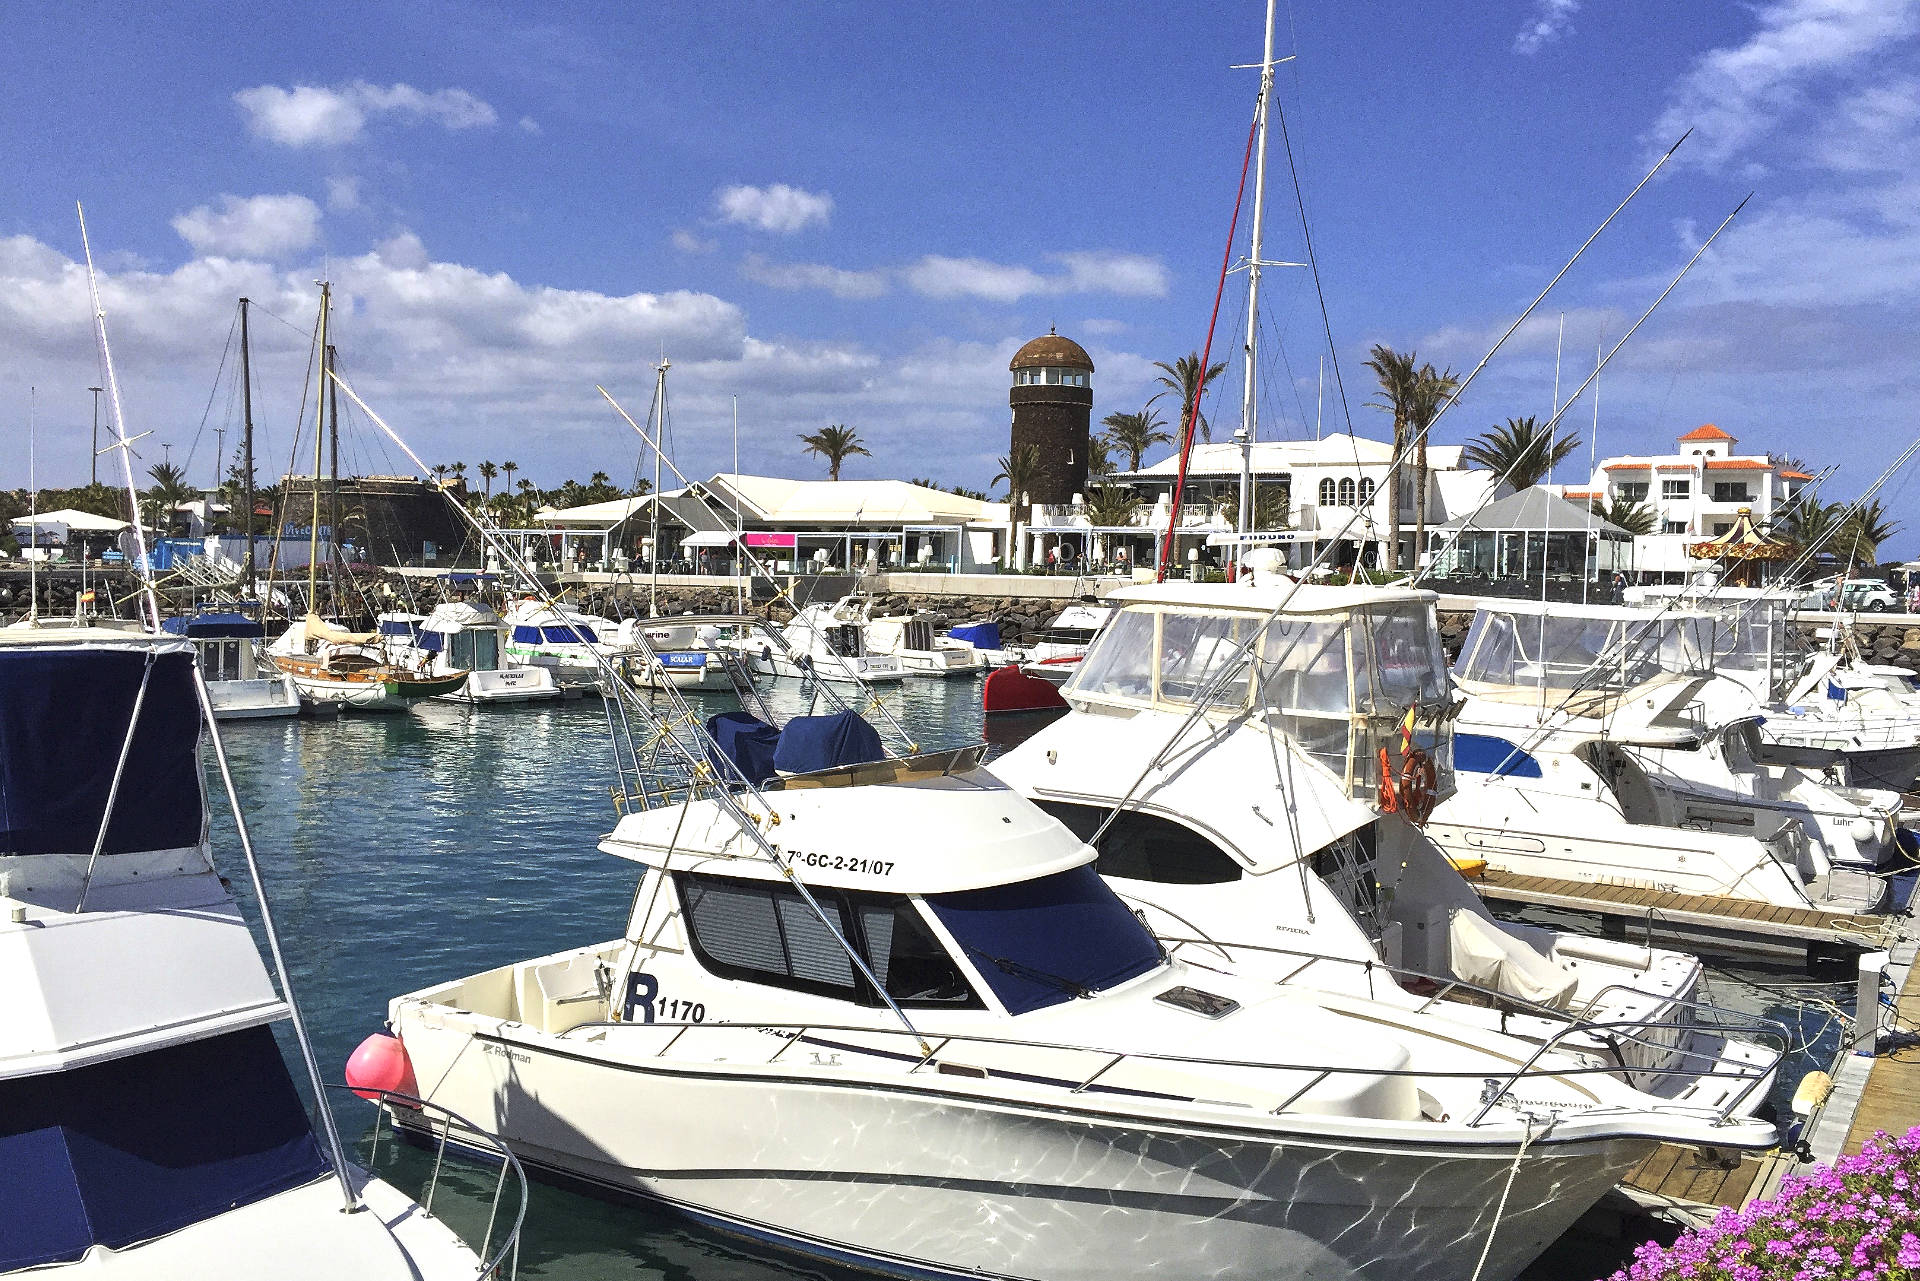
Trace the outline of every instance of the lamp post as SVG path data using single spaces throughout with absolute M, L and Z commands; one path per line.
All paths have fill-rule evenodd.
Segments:
M 93 394 L 93 405 L 92 453 L 90 461 L 90 485 L 97 485 L 98 432 L 99 422 L 99 397 L 105 388 L 92 386 L 87 389 Z

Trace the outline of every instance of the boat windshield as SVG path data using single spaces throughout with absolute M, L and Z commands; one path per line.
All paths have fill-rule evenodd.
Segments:
M 1050 876 L 982 889 L 926 896 L 925 901 L 1011 1014 L 1020 1014 L 1107 989 L 1155 969 L 1164 960 L 1159 944 L 1089 864 Z
M 1594 691 L 1631 689 L 1665 672 L 1696 673 L 1712 669 L 1713 620 L 1691 615 L 1621 617 L 1610 615 L 1553 615 L 1482 609 L 1475 617 L 1454 670 L 1461 680 L 1486 684 Z

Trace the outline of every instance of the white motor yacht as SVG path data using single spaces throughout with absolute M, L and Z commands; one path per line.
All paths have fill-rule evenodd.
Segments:
M 460 687 L 438 696 L 444 700 L 477 705 L 505 705 L 553 699 L 562 694 L 551 670 L 538 664 L 516 662 L 506 653 L 507 627 L 499 615 L 488 606 L 472 601 L 446 601 L 415 623 L 411 646 L 420 658 L 422 670 L 433 676 L 465 671 L 466 679 Z M 381 615 L 383 631 L 388 615 Z
M 774 645 L 761 638 L 751 636 L 738 644 L 756 674 L 799 679 L 817 679 L 840 683 L 876 684 L 900 681 L 906 675 L 899 657 L 868 652 L 864 634 L 864 611 L 844 602 L 805 605 L 781 631 L 784 646 Z
M 302 711 L 299 693 L 291 678 L 259 663 L 259 653 L 265 642 L 265 628 L 258 619 L 233 611 L 204 611 L 195 615 L 165 619 L 162 630 L 183 636 L 193 644 L 216 717 L 223 720 L 253 719 L 296 716 Z
M 606 620 L 528 597 L 512 607 L 503 620 L 509 630 L 505 652 L 512 663 L 547 668 L 558 688 L 575 694 L 599 689 L 606 663 L 619 659 L 622 652 L 611 640 L 614 625 Z
M 425 1095 L 502 1132 L 522 1160 L 606 1190 L 658 1199 L 709 1223 L 821 1257 L 897 1275 L 1103 1281 L 1115 1276 L 1247 1278 L 1509 1279 L 1663 1140 L 1729 1152 L 1773 1144 L 1773 1127 L 1740 1117 L 1742 1098 L 1677 1100 L 1644 1092 L 1557 1045 L 1461 1022 L 1440 1002 L 1388 1004 L 1359 992 L 1255 979 L 1171 958 L 1090 866 L 1094 852 L 982 768 L 978 748 L 789 776 L 759 791 L 681 799 L 623 817 L 601 848 L 641 870 L 623 935 L 396 997 L 388 1015 Z
M 0 1275 L 157 1281 L 471 1281 L 498 1264 L 517 1230 L 512 1199 L 504 1203 L 487 1262 L 407 1193 L 347 1163 L 324 1096 L 313 1120 L 276 1041 L 275 1026 L 297 1014 L 271 978 L 233 892 L 214 865 L 208 833 L 194 645 L 172 637 L 53 630 L 0 638 L 0 907 L 0 1182 L 6 1189 Z M 296 1020 L 294 1034 L 310 1069 L 312 1049 Z
M 1098 847 L 1100 872 L 1186 962 L 1300 987 L 1354 994 L 1470 1027 L 1552 1044 L 1622 1070 L 1622 1080 L 1659 1095 L 1719 1106 L 1757 1107 L 1779 1055 L 1767 1030 L 1719 1017 L 1701 1005 L 1702 964 L 1692 956 L 1495 920 L 1440 848 L 1416 824 L 1452 791 L 1453 703 L 1430 592 L 1366 587 L 1299 586 L 1279 580 L 1257 586 L 1173 583 L 1122 589 L 1109 598 L 1118 609 L 1064 694 L 1073 710 L 994 763 L 995 773 Z
M 1893 853 L 1896 798 L 1828 786 L 1797 768 L 1759 765 L 1757 713 L 1747 692 L 1711 671 L 1712 622 L 1696 614 L 1670 612 L 1656 616 L 1625 607 L 1504 601 L 1479 610 L 1454 668 L 1455 683 L 1468 697 L 1454 724 L 1458 791 L 1439 805 L 1427 830 L 1451 855 L 1514 873 L 1853 912 L 1876 911 L 1886 903 L 1887 881 L 1875 872 Z
M 864 618 L 863 641 L 868 653 L 896 657 L 906 677 L 933 678 L 972 677 L 986 670 L 984 658 L 974 646 L 950 640 L 935 633 L 940 617 L 928 611 L 917 611 L 911 614 L 874 617 L 870 602 L 862 598 L 848 598 L 841 606 L 857 601 L 859 611 Z
M 1024 668 L 1027 673 L 1059 685 L 1070 679 L 1096 636 L 1113 614 L 1112 605 L 1086 600 L 1069 605 L 1054 615 L 1044 628 L 1030 636 L 1022 638 L 1027 657 Z
M 620 673 L 637 688 L 660 688 L 669 683 L 677 689 L 698 692 L 726 691 L 733 688 L 718 625 L 699 617 L 622 619 L 612 633 L 613 645 L 621 652 Z

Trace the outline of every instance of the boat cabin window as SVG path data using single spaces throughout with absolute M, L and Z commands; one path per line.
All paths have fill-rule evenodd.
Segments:
M 887 994 L 904 1007 L 928 1006 L 978 1008 L 983 1003 L 907 897 L 812 887 L 811 891 L 832 930 L 794 888 L 780 884 L 679 872 L 676 876 L 695 954 L 704 968 L 719 977 L 765 984 L 871 1005 L 882 1004 L 853 964 L 833 930 L 855 947 Z
M 1102 875 L 1165 884 L 1220 884 L 1239 880 L 1243 874 L 1242 866 L 1205 836 L 1161 816 L 1129 810 L 1120 813 L 1099 839 L 1097 869 Z M 1083 841 L 1090 841 L 1110 813 L 1105 807 L 1054 801 L 1040 801 L 1040 807 L 1065 825 Z
M 388 639 L 411 640 L 418 636 L 420 624 L 417 620 L 387 618 L 379 620 L 378 631 L 381 636 Z
M 1124 609 L 1115 614 L 1099 639 L 1090 649 L 1072 680 L 1075 692 L 1112 695 L 1145 700 L 1152 697 L 1152 669 L 1156 649 L 1157 613 L 1148 610 Z
M 1214 689 L 1208 701 L 1212 706 L 1241 707 L 1246 703 L 1251 664 L 1244 660 L 1247 644 L 1264 619 L 1254 614 L 1209 615 L 1171 612 L 1164 615 L 1160 630 L 1159 698 L 1190 705 L 1224 668 L 1235 669 Z
M 1067 871 L 1027 881 L 968 891 L 926 896 L 926 903 L 968 956 L 1010 1014 L 1018 1014 L 1053 1005 L 1117 985 L 1159 967 L 1164 953 L 1149 931 L 1088 864 Z
M 490 628 L 466 629 L 447 634 L 428 632 L 423 634 L 423 640 L 439 640 L 443 642 L 446 659 L 454 668 L 485 671 L 496 670 L 499 665 L 498 633 Z M 441 646 L 422 646 L 428 648 L 441 648 Z
M 1651 680 L 1663 672 L 1698 672 L 1710 668 L 1712 622 L 1696 616 L 1617 617 L 1605 615 L 1556 615 L 1482 610 L 1476 615 L 1455 670 L 1464 681 L 1565 690 L 1624 690 Z
M 542 639 L 549 644 L 592 644 L 597 642 L 598 637 L 592 628 L 583 624 L 573 624 L 561 626 L 543 626 L 540 630 Z

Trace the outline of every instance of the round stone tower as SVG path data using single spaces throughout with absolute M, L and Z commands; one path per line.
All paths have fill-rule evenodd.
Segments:
M 1093 362 L 1082 347 L 1050 329 L 1049 334 L 1032 340 L 1019 349 L 1009 364 L 1014 379 L 1009 398 L 1012 412 L 1011 447 L 1016 453 L 1029 446 L 1035 450 L 1036 466 L 1026 493 L 1030 503 L 1067 505 L 1075 494 L 1085 492 L 1088 473 Z

